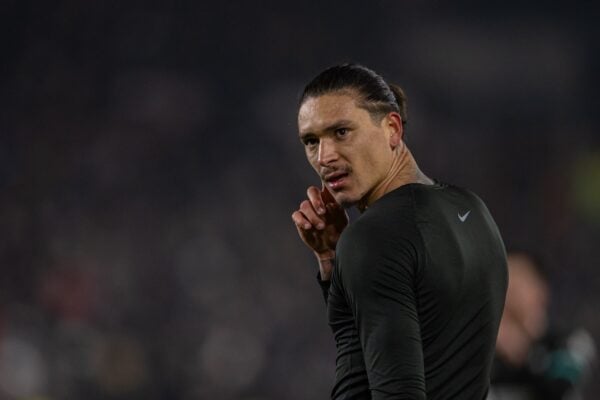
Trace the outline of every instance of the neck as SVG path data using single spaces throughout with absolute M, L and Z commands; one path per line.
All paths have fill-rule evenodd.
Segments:
M 387 193 L 407 184 L 414 183 L 418 183 L 430 185 L 435 183 L 422 172 L 421 172 L 416 162 L 407 146 L 402 141 L 399 146 L 394 150 L 392 163 L 389 171 L 383 180 L 378 184 L 359 202 L 358 207 L 361 212 L 365 210 L 378 199 Z

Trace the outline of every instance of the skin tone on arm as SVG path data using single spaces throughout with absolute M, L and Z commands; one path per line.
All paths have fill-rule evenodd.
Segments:
M 322 189 L 312 186 L 307 189 L 307 197 L 293 213 L 292 217 L 300 237 L 318 259 L 322 280 L 329 280 L 332 272 L 336 245 L 343 230 L 348 225 L 348 217 L 343 208 L 356 205 L 361 212 L 382 196 L 399 187 L 410 183 L 433 184 L 432 180 L 423 174 L 403 140 L 403 128 L 401 116 L 395 112 L 391 112 L 376 121 L 368 111 L 358 105 L 359 95 L 350 89 L 308 98 L 301 106 L 298 117 L 299 132 L 309 163 L 321 178 Z
M 496 346 L 498 356 L 513 365 L 520 366 L 525 364 L 532 344 L 544 334 L 547 324 L 547 310 L 550 293 L 547 284 L 535 271 L 531 260 L 524 256 L 517 254 L 508 254 L 509 281 L 504 311 L 500 325 Z

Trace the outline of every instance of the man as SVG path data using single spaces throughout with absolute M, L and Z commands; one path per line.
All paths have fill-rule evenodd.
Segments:
M 322 188 L 308 187 L 306 199 L 291 216 L 300 236 L 319 261 L 319 276 L 326 298 L 329 323 L 333 331 L 337 347 L 336 380 L 332 392 L 332 399 L 484 399 L 487 392 L 496 336 L 503 305 L 507 281 L 505 250 L 497 227 L 482 201 L 469 191 L 434 181 L 421 172 L 403 139 L 407 102 L 401 89 L 389 85 L 376 73 L 360 65 L 345 64 L 327 69 L 307 85 L 301 98 L 298 118 L 299 132 L 309 162 L 322 179 Z M 362 215 L 349 226 L 344 208 L 355 205 Z
M 500 326 L 496 348 L 496 357 L 492 374 L 492 388 L 489 400 L 556 400 L 581 398 L 578 394 L 584 383 L 586 375 L 595 359 L 595 344 L 590 334 L 583 329 L 560 329 L 549 324 L 548 308 L 551 294 L 548 283 L 538 258 L 527 252 L 521 251 L 512 251 L 508 255 L 509 282 L 505 306 Z

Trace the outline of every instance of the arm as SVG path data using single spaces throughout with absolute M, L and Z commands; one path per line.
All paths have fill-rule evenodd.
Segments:
M 395 239 L 375 237 L 371 234 L 358 234 L 344 240 L 340 253 L 339 265 L 343 266 L 339 271 L 348 301 L 354 316 L 363 352 L 372 399 L 426 399 L 423 356 L 420 327 L 417 310 L 414 277 L 416 252 L 409 242 L 401 243 Z

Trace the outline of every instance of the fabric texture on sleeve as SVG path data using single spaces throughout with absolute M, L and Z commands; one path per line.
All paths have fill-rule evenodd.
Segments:
M 353 314 L 363 354 L 372 399 L 426 399 L 422 346 L 415 288 L 417 250 L 409 238 L 400 238 L 396 235 L 393 239 L 388 238 L 379 226 L 376 231 L 367 221 L 354 227 L 344 242 L 349 245 L 343 247 L 343 257 L 338 260 L 342 267 L 339 276 L 349 306 Z
M 320 272 L 317 272 L 317 282 L 319 283 L 326 305 L 327 303 L 329 291 L 331 284 L 331 280 L 323 280 L 322 281 Z

